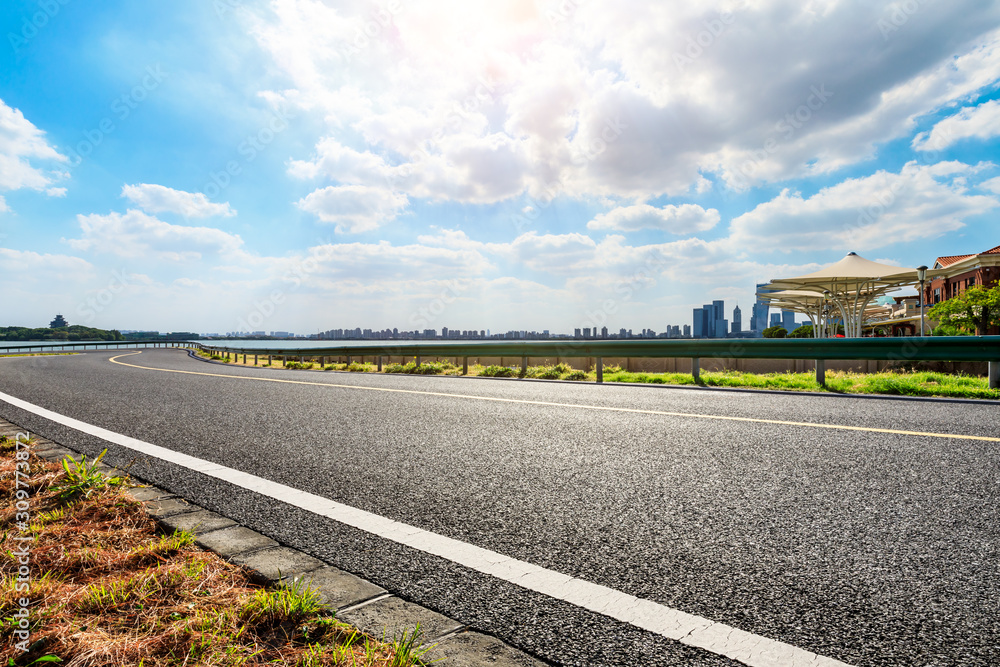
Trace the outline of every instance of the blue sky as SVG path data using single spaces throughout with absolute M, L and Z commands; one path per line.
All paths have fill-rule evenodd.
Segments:
M 853 250 L 872 260 L 906 266 L 929 265 L 936 256 L 976 252 L 999 245 L 1000 169 L 1000 5 L 990 2 L 747 1 L 743 2 L 424 1 L 214 0 L 85 3 L 79 0 L 7 0 L 0 16 L 0 292 L 1 325 L 43 326 L 59 311 L 72 323 L 111 328 L 223 332 L 243 329 L 312 332 L 333 328 L 571 329 L 604 324 L 638 330 L 691 322 L 691 309 L 716 298 L 748 309 L 756 282 L 813 271 Z

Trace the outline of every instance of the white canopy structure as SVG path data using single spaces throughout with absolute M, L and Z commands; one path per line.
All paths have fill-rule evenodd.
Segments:
M 774 290 L 802 292 L 813 295 L 836 307 L 842 316 L 847 337 L 861 337 L 864 309 L 880 296 L 896 291 L 903 286 L 919 283 L 918 270 L 872 262 L 851 252 L 843 259 L 816 272 L 792 278 L 775 279 L 765 287 L 774 295 Z M 794 297 L 801 303 L 809 303 L 802 297 Z M 762 293 L 761 297 L 768 297 L 768 293 Z M 814 309 L 819 306 L 807 306 Z
M 813 338 L 826 338 L 830 312 L 832 307 L 830 302 L 821 294 L 812 291 L 800 290 L 781 290 L 776 292 L 758 293 L 758 298 L 769 303 L 773 307 L 802 313 L 808 316 L 813 327 Z

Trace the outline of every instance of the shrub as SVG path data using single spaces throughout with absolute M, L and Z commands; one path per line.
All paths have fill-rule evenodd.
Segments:
M 788 333 L 786 329 L 779 325 L 766 328 L 762 333 L 764 338 L 785 338 Z
M 550 367 L 540 366 L 538 367 L 532 367 L 528 369 L 527 377 L 542 379 L 559 379 L 562 374 L 556 367 Z
M 565 376 L 565 380 L 577 381 L 589 379 L 586 372 L 577 370 L 572 372 Z
M 364 364 L 356 362 L 353 362 L 345 369 L 351 372 L 372 372 L 374 369 L 374 365 L 366 363 Z
M 519 372 L 509 367 L 492 365 L 485 368 L 479 375 L 490 377 L 515 377 Z
M 406 364 L 391 364 L 384 367 L 386 373 L 418 374 L 429 375 L 440 374 L 454 367 L 452 364 L 442 363 L 423 363 L 418 367 L 414 361 Z

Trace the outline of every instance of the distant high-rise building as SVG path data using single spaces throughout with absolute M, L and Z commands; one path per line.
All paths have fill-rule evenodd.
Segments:
M 693 338 L 700 338 L 704 336 L 704 324 L 705 314 L 703 308 L 695 308 L 693 311 Z
M 575 330 L 574 328 L 574 337 L 578 339 L 582 337 L 580 328 L 576 328 Z
M 608 337 L 608 329 L 605 325 L 601 330 L 601 338 L 603 339 L 607 339 Z
M 782 310 L 781 313 L 781 324 L 789 334 L 790 333 L 795 330 L 796 326 L 795 318 L 796 314 L 794 311 Z
M 692 330 L 690 325 L 684 325 L 683 328 L 683 336 L 686 338 L 690 338 L 692 335 Z
M 767 286 L 764 284 L 757 284 L 756 301 L 752 308 L 751 330 L 760 332 L 768 327 L 768 321 L 769 307 L 768 303 L 760 298 L 760 294 L 767 294 L 770 290 L 762 289 Z
M 742 332 L 742 321 L 741 310 L 737 304 L 733 312 L 732 333 L 737 334 Z
M 781 313 L 771 313 L 770 316 L 770 326 L 781 326 Z
M 715 321 L 715 329 L 714 338 L 726 338 L 728 333 L 728 321 L 724 319 L 720 319 Z

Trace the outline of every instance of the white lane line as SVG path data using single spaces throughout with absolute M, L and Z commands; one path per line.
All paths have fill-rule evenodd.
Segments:
M 49 420 L 104 440 L 232 484 L 380 537 L 445 559 L 471 569 L 654 633 L 743 663 L 751 667 L 851 667 L 845 663 L 781 642 L 747 632 L 600 585 L 573 577 L 343 504 L 275 482 L 127 436 L 49 410 L 0 391 L 0 400 Z

